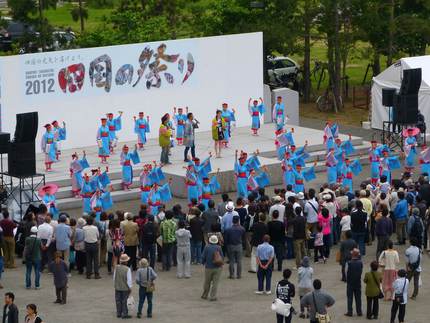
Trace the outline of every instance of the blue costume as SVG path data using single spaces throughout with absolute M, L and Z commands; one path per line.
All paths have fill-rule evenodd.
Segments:
M 202 187 L 202 196 L 201 200 L 202 204 L 204 204 L 206 209 L 208 209 L 208 201 L 212 199 L 212 195 L 216 193 L 220 188 L 220 185 L 215 175 L 210 180 L 204 181 Z
M 248 108 L 249 112 L 251 116 L 251 122 L 252 120 L 251 126 L 251 128 L 255 134 L 260 127 L 260 115 L 264 115 L 263 114 L 265 111 L 265 107 L 263 103 L 262 103 L 258 105 L 249 105 Z
M 420 152 L 421 175 L 422 174 L 427 173 L 429 176 L 430 174 L 430 148 L 428 147 L 424 149 Z
M 285 186 L 290 185 L 292 185 L 294 188 L 295 180 L 294 173 L 292 167 L 293 169 L 293 165 L 291 162 L 289 158 L 284 158 L 282 162 L 282 168 L 283 172 L 284 184 Z
M 326 159 L 327 174 L 327 178 L 328 184 L 336 184 L 338 176 L 337 170 L 338 160 L 334 155 L 334 151 L 330 151 L 327 156 Z
M 192 198 L 193 199 L 197 199 L 195 200 L 199 201 L 198 177 L 194 166 L 194 163 L 191 162 L 186 172 L 186 176 L 185 183 L 187 187 L 188 202 L 191 203 Z
M 150 173 L 148 170 L 144 170 L 140 175 L 140 180 L 141 198 L 141 202 L 144 204 L 148 204 L 148 199 L 151 188 L 153 183 L 149 175 Z
M 328 123 L 324 129 L 324 141 L 326 145 L 326 146 L 328 152 L 331 148 L 335 148 L 335 140 L 338 136 L 338 128 L 337 124 L 332 124 L 331 127 Z
M 99 193 L 96 192 L 92 197 L 90 203 L 92 211 L 95 212 L 96 216 L 96 221 L 100 221 L 100 217 L 101 213 L 110 209 L 113 205 L 112 199 L 110 193 L 111 192 L 103 192 L 99 191 Z
M 53 163 L 58 161 L 57 158 L 57 151 L 54 132 L 47 130 L 42 137 L 41 146 L 42 151 L 45 153 L 45 164 L 48 170 L 49 168 L 50 170 L 50 165 Z
M 409 136 L 405 138 L 404 145 L 404 150 L 406 154 L 405 163 L 405 167 L 409 169 L 413 169 L 415 167 L 416 163 L 417 153 L 416 148 L 417 142 L 416 138 L 412 136 Z
M 91 199 L 94 193 L 94 191 L 88 177 L 83 182 L 81 188 L 80 193 L 83 200 L 83 212 L 87 213 L 87 214 L 91 213 Z
M 380 176 L 380 169 L 379 171 L 380 164 L 380 160 L 381 156 L 380 149 L 379 151 L 376 147 L 374 148 L 370 148 L 369 153 L 369 159 L 371 167 L 370 171 L 371 175 L 371 180 L 372 184 L 376 184 Z
M 49 213 L 51 213 L 53 217 L 54 220 L 58 220 L 59 211 L 58 210 L 56 207 L 56 199 L 55 195 L 52 195 L 47 193 L 43 196 L 42 200 L 43 204 L 44 204 L 47 206 Z
M 147 141 L 146 134 L 150 132 L 150 126 L 148 121 L 147 118 L 141 117 L 139 117 L 139 118 L 135 120 L 135 126 L 134 131 L 137 135 L 138 139 L 138 144 L 141 149 L 145 143 L 146 144 Z
M 352 168 L 346 163 L 345 162 L 342 168 L 342 184 L 344 187 L 344 188 L 348 187 L 348 191 L 352 191 L 353 189 L 353 175 Z
M 72 190 L 75 195 L 79 194 L 80 191 L 83 184 L 83 181 L 82 172 L 85 168 L 89 167 L 89 165 L 85 157 L 85 155 L 81 160 L 75 159 L 71 162 L 70 167 L 70 171 L 72 186 Z
M 180 113 L 176 114 L 175 113 L 173 118 L 175 122 L 176 126 L 176 138 L 178 141 L 182 141 L 184 137 L 185 125 L 187 118 L 186 114 Z
M 226 125 L 226 128 L 224 132 L 224 141 L 228 143 L 231 136 L 231 123 L 234 121 L 236 121 L 234 112 L 226 109 L 225 111 L 223 108 L 221 115 Z
M 98 152 L 99 157 L 103 159 L 101 160 L 106 160 L 106 158 L 110 156 L 110 146 L 109 131 L 109 127 L 106 125 L 102 124 L 99 128 L 97 132 L 97 140 L 99 149 Z
M 128 188 L 132 183 L 133 179 L 133 172 L 132 163 L 135 164 L 139 163 L 140 161 L 138 154 L 136 150 L 135 149 L 132 153 L 128 152 L 122 152 L 120 157 L 120 161 L 122 168 L 122 184 L 124 188 Z
M 109 113 L 108 115 L 107 124 L 109 132 L 109 136 L 110 148 L 113 149 L 116 145 L 118 138 L 115 132 L 121 130 L 122 125 L 121 120 L 121 115 L 115 118 L 113 118 L 113 114 Z
M 238 197 L 240 197 L 247 198 L 247 194 L 248 192 L 247 187 L 247 183 L 249 175 L 249 169 L 246 163 L 240 164 L 240 162 L 236 162 L 235 165 L 234 169 L 237 182 L 237 193 Z
M 275 123 L 276 129 L 276 131 L 279 131 L 283 129 L 285 121 L 285 107 L 283 103 L 276 103 L 274 106 L 273 111 L 272 118 Z
M 173 198 L 172 197 L 169 184 L 165 182 L 165 184 L 161 186 L 157 186 L 157 188 L 154 184 L 153 186 L 148 197 L 148 203 L 150 207 L 150 213 L 154 216 L 158 215 L 159 207 L 160 205 L 169 201 Z

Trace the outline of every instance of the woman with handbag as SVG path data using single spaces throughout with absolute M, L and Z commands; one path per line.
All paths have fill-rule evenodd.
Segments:
M 152 317 L 152 305 L 153 293 L 155 289 L 154 281 L 157 277 L 157 275 L 152 267 L 149 266 L 147 259 L 143 258 L 139 261 L 139 268 L 136 273 L 136 282 L 139 287 L 139 301 L 138 305 L 137 318 L 141 318 L 142 310 L 146 297 L 148 301 L 147 313 L 147 317 L 150 318 Z
M 400 269 L 397 274 L 399 278 L 394 281 L 393 286 L 394 293 L 391 310 L 391 316 L 390 323 L 394 323 L 398 311 L 398 317 L 399 323 L 403 323 L 404 321 L 408 292 L 409 282 L 406 276 L 406 272 L 404 269 Z
M 379 265 L 377 261 L 373 261 L 370 265 L 371 271 L 366 273 L 364 277 L 364 282 L 366 286 L 365 294 L 367 299 L 367 319 L 377 319 L 379 311 L 379 299 L 384 298 L 382 291 L 380 286 L 382 281 L 382 274 L 378 270 Z

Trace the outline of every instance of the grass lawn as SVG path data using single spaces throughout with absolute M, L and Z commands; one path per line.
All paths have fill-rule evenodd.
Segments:
M 74 32 L 80 32 L 80 22 L 73 21 L 70 11 L 75 5 L 68 3 L 64 3 L 64 5 L 55 9 L 44 10 L 44 14 L 53 26 L 64 29 L 65 28 L 71 27 Z M 95 29 L 96 26 L 105 20 L 105 19 L 113 9 L 98 9 L 88 8 L 88 20 L 84 21 L 85 30 L 90 30 Z

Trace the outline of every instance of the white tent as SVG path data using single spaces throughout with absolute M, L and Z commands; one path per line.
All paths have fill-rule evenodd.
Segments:
M 378 75 L 373 78 L 371 93 L 372 97 L 372 114 L 371 127 L 377 129 L 382 129 L 383 125 L 383 121 L 388 121 L 388 108 L 382 105 L 382 88 L 395 88 L 399 91 L 401 84 L 401 79 L 404 69 L 421 68 L 422 70 L 422 81 L 419 93 L 419 109 L 424 116 L 427 125 L 427 129 L 430 129 L 430 55 L 427 56 L 411 57 L 401 59 Z

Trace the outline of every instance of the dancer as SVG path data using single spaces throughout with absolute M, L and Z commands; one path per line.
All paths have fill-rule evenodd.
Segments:
M 338 179 L 338 175 L 337 170 L 338 160 L 335 156 L 335 152 L 334 148 L 331 148 L 328 153 L 326 157 L 327 178 L 327 181 L 329 185 L 331 185 L 336 184 L 336 183 Z
M 371 182 L 374 186 L 378 182 L 380 175 L 380 152 L 377 148 L 377 142 L 373 140 L 371 142 L 371 147 L 369 150 L 369 154 Z
M 247 163 L 246 165 L 247 154 L 243 152 L 242 151 L 238 160 L 238 150 L 236 150 L 235 155 L 235 164 L 234 168 L 236 180 L 237 188 L 237 193 L 238 197 L 240 197 L 247 198 L 248 192 L 247 187 L 247 183 L 249 175 L 249 169 Z
M 344 163 L 342 167 L 342 184 L 345 189 L 345 192 L 352 191 L 353 191 L 353 174 L 352 169 L 350 165 L 350 161 L 348 158 L 344 158 Z
M 258 189 L 263 188 L 264 188 L 270 184 L 270 182 L 269 178 L 267 174 L 268 170 L 266 166 L 262 166 L 263 171 L 260 169 L 252 169 L 248 178 L 247 185 L 248 195 L 254 192 L 258 191 Z
M 324 134 L 323 138 L 324 140 L 324 144 L 326 144 L 327 151 L 331 150 L 329 149 L 333 147 L 334 147 L 335 141 L 338 136 L 339 132 L 337 124 L 330 121 L 327 121 L 326 125 L 324 129 Z
M 41 150 L 44 152 L 45 156 L 45 169 L 48 173 L 48 171 L 52 171 L 52 164 L 58 161 L 57 158 L 57 151 L 55 137 L 51 124 L 47 124 L 44 126 L 46 129 L 46 131 L 42 137 L 41 144 Z
M 295 179 L 293 169 L 293 165 L 290 159 L 290 153 L 286 152 L 282 161 L 281 166 L 283 173 L 283 177 L 284 185 L 286 188 L 290 184 L 293 188 L 295 184 Z
M 166 203 L 170 201 L 172 198 L 170 187 L 171 182 L 171 178 L 170 177 L 168 182 L 162 185 L 159 185 L 156 183 L 153 184 L 150 192 L 148 198 L 148 204 L 150 208 L 150 212 L 154 217 L 158 215 L 159 211 L 159 207 L 162 206 L 162 203 Z
M 138 154 L 137 151 L 137 145 L 135 145 L 135 149 L 131 154 L 129 151 L 129 147 L 126 145 L 124 145 L 122 151 L 120 158 L 120 163 L 122 167 L 122 179 L 121 186 L 122 184 L 122 189 L 127 191 L 130 190 L 130 187 L 133 181 L 133 172 L 132 163 L 135 165 L 141 162 Z
M 115 118 L 114 117 L 113 113 L 108 113 L 106 114 L 107 118 L 107 124 L 109 131 L 109 145 L 110 153 L 114 153 L 114 148 L 116 147 L 118 140 L 118 136 L 117 138 L 116 131 L 120 131 L 122 126 L 121 117 L 123 113 L 122 111 L 119 111 L 119 116 Z
M 65 122 L 61 123 L 63 124 L 63 127 L 60 127 L 58 121 L 54 120 L 52 123 L 54 134 L 55 139 L 56 143 L 57 152 L 56 153 L 57 159 L 58 161 L 61 154 L 61 141 L 67 140 L 66 139 L 66 126 Z
M 90 166 L 86 158 L 86 153 L 84 150 L 82 159 L 79 160 L 79 157 L 77 153 L 72 154 L 72 160 L 70 164 L 70 172 L 72 191 L 75 197 L 78 198 L 80 197 L 80 193 L 83 183 L 82 171 Z
M 96 215 L 96 221 L 100 221 L 100 217 L 102 212 L 106 212 L 107 211 L 113 207 L 113 203 L 109 189 L 108 191 L 96 190 L 96 191 L 91 198 L 90 203 L 91 207 L 91 211 L 95 213 Z
M 152 169 L 152 165 L 150 164 L 145 164 L 142 171 L 140 175 L 140 180 L 141 198 L 141 202 L 144 204 L 148 204 L 148 198 L 152 185 L 151 175 Z
M 276 130 L 278 131 L 282 131 L 285 123 L 285 107 L 281 96 L 277 96 L 277 101 L 273 108 L 272 117 L 272 121 L 275 122 Z
M 249 98 L 248 106 L 248 110 L 251 116 L 252 123 L 251 127 L 253 136 L 254 135 L 258 135 L 258 130 L 260 127 L 260 116 L 261 114 L 262 116 L 265 111 L 265 107 L 263 101 L 263 100 L 260 96 L 259 100 L 253 100 L 253 105 L 251 105 L 252 98 Z
M 107 161 L 107 158 L 111 157 L 110 156 L 110 145 L 109 128 L 107 125 L 107 119 L 102 117 L 101 121 L 101 125 L 98 129 L 97 134 L 98 154 L 99 158 L 101 158 L 101 163 L 106 165 Z
M 296 194 L 300 192 L 305 192 L 304 181 L 308 182 L 311 181 L 316 178 L 314 168 L 317 164 L 317 161 L 315 161 L 313 166 L 304 169 L 303 170 L 301 165 L 297 165 L 295 170 L 291 165 L 290 167 L 292 170 L 294 174 L 295 180 L 294 190 Z
M 183 112 L 183 108 L 178 108 L 174 107 L 174 113 L 173 118 L 176 128 L 176 136 L 177 144 L 179 145 L 183 145 L 183 144 L 185 125 L 187 118 L 188 111 L 188 107 L 186 107 L 186 111 L 185 115 Z
M 222 107 L 222 111 L 221 115 L 225 123 L 226 127 L 224 131 L 224 144 L 225 148 L 228 148 L 228 144 L 230 140 L 231 134 L 231 130 L 232 122 L 236 122 L 235 115 L 235 109 L 228 109 L 228 104 L 223 102 Z
M 208 202 L 212 199 L 212 195 L 217 193 L 216 192 L 220 189 L 220 185 L 217 180 L 217 176 L 219 172 L 219 168 L 216 175 L 215 175 L 210 179 L 207 177 L 203 178 L 201 202 L 205 207 L 206 211 L 208 208 Z
M 225 121 L 222 117 L 222 111 L 217 109 L 215 118 L 212 121 L 212 138 L 214 141 L 215 154 L 216 158 L 221 158 L 221 147 L 224 140 L 224 134 L 227 128 L 226 122 Z
M 294 146 L 295 142 L 293 136 L 294 132 L 294 128 L 290 128 L 292 129 L 289 131 L 280 130 L 275 132 L 276 139 L 275 140 L 275 146 L 277 151 L 278 159 L 282 161 L 286 153 L 290 146 Z
M 41 188 L 39 189 L 38 194 L 41 199 L 42 199 L 42 203 L 46 206 L 49 212 L 54 220 L 58 220 L 59 211 L 58 210 L 56 206 L 56 199 L 55 194 L 58 190 L 58 186 L 54 184 L 46 184 Z
M 134 131 L 137 135 L 139 149 L 143 150 L 144 149 L 144 145 L 147 141 L 146 134 L 150 132 L 149 116 L 148 115 L 145 119 L 144 117 L 144 113 L 143 112 L 139 112 L 139 118 L 133 117 L 135 125 Z
M 420 153 L 420 157 L 419 161 L 421 166 L 421 174 L 427 174 L 428 177 L 430 174 L 430 147 L 423 145 Z
M 419 129 L 417 128 L 409 128 L 402 132 L 403 137 L 405 138 L 404 141 L 405 163 L 405 171 L 408 172 L 412 173 L 415 167 L 417 154 L 416 148 L 418 144 L 417 143 L 416 137 L 419 133 Z
M 185 184 L 187 188 L 187 193 L 189 205 L 191 202 L 194 199 L 199 202 L 198 176 L 195 167 L 194 162 L 190 161 L 189 160 L 187 168 L 186 166 Z

